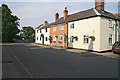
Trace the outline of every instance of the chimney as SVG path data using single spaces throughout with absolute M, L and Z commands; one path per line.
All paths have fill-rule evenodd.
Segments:
M 48 21 L 44 21 L 44 25 L 48 24 Z
M 104 11 L 104 0 L 95 0 L 95 8 L 99 10 Z
M 68 15 L 68 12 L 67 7 L 65 7 L 64 13 L 64 17 L 65 19 Z
M 59 19 L 59 14 L 57 12 L 55 15 L 55 21 Z

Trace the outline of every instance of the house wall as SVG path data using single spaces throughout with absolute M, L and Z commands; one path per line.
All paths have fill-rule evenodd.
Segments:
M 47 28 L 47 33 L 45 27 L 44 29 L 41 29 L 41 34 L 43 34 L 44 35 L 44 44 L 50 44 L 49 38 L 50 34 L 50 28 Z M 41 42 L 42 42 L 43 38 L 41 38 Z M 47 40 L 46 42 L 46 38 L 47 36 Z M 41 44 L 42 44 L 43 43 L 41 43 Z
M 85 49 L 89 50 L 98 51 L 100 50 L 100 17 L 92 17 L 94 18 L 85 19 L 77 21 L 71 22 L 68 23 L 68 47 L 74 48 Z M 89 43 L 84 43 L 84 35 L 95 36 L 95 41 L 92 41 L 89 37 Z M 72 40 L 75 42 L 71 43 L 70 40 L 70 36 L 77 36 L 78 37 L 78 41 L 75 41 L 75 39 Z M 70 24 L 71 24 L 74 23 L 74 29 L 72 29 L 70 28 Z
M 41 34 L 43 34 L 44 36 L 44 44 L 50 44 L 49 40 L 50 32 L 50 28 L 47 28 L 47 32 L 46 33 L 45 29 L 41 29 L 41 33 L 40 34 L 40 30 L 37 29 L 35 30 L 35 42 L 38 43 L 42 44 L 43 42 L 43 37 L 42 39 Z M 48 40 L 46 41 L 45 37 L 46 39 L 46 36 Z M 37 30 L 38 30 L 38 34 L 37 31 Z M 37 39 L 38 36 L 38 41 Z M 41 40 L 40 39 L 41 36 Z
M 41 35 L 40 31 L 41 30 L 35 29 L 35 43 L 42 43 L 40 40 L 40 35 Z M 38 41 L 37 39 L 38 36 Z M 38 30 L 38 32 L 36 31 Z
M 100 22 L 101 22 L 100 32 L 101 34 L 100 34 L 100 51 L 111 50 L 112 49 L 112 46 L 115 43 L 115 30 L 117 34 L 116 36 L 117 36 L 116 38 L 116 41 L 118 41 L 119 36 L 118 36 L 120 34 L 118 30 L 119 28 L 118 26 L 117 29 L 115 28 L 116 26 L 115 20 L 113 20 L 114 27 L 112 28 L 109 27 L 109 18 L 101 17 Z M 112 39 L 112 44 L 109 44 L 109 34 L 112 34 L 114 36 L 112 37 L 113 39 Z M 116 30 L 115 29 L 116 29 Z
M 65 41 L 64 37 L 65 39 L 65 35 L 67 35 L 67 24 L 62 24 L 64 27 L 63 26 L 64 30 L 60 30 L 60 25 L 57 25 L 56 27 L 56 31 L 53 31 L 53 27 L 55 26 L 51 27 L 50 28 L 50 36 L 52 37 L 52 41 L 51 45 L 55 45 L 60 46 L 67 47 L 67 41 Z M 63 37 L 62 42 L 59 42 L 59 35 L 62 35 Z M 53 36 L 57 36 L 55 43 L 53 40 Z

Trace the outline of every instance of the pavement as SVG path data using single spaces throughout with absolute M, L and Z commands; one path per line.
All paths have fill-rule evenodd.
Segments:
M 118 78 L 118 58 L 113 58 L 95 54 L 90 52 L 84 52 L 82 51 L 78 53 L 79 52 L 68 51 L 67 50 L 67 49 L 54 48 L 52 47 L 40 45 L 32 43 L 6 43 L 2 44 L 2 64 L 3 78 Z
M 64 49 L 66 51 L 77 53 L 77 54 L 89 52 L 90 53 L 103 56 L 111 58 L 120 58 L 120 55 L 118 54 L 113 54 L 113 52 L 111 51 L 101 52 L 97 52 L 91 51 L 80 49 L 67 49 L 63 48 L 55 47 L 44 45 L 43 45 L 36 43 L 31 43 L 31 45 L 40 46 L 45 48 L 49 48 L 60 49 Z

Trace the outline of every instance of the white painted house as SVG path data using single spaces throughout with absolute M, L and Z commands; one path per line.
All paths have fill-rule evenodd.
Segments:
M 47 21 L 45 21 L 44 24 L 40 25 L 39 27 L 35 29 L 35 33 L 36 39 L 35 38 L 36 41 L 35 42 L 37 43 L 49 45 L 51 43 L 49 42 L 50 30 L 49 25 Z
M 35 43 L 41 43 L 42 45 L 41 39 L 40 41 L 40 36 L 41 34 L 39 28 L 43 27 L 43 24 L 42 24 L 36 28 L 35 31 Z
M 80 12 L 70 15 L 67 19 L 68 19 L 68 47 L 73 48 L 83 49 L 97 51 L 99 52 L 104 51 L 110 50 L 112 49 L 112 45 L 117 41 L 120 41 L 120 18 L 109 12 L 105 11 L 104 10 L 104 4 L 102 4 L 104 2 L 98 2 L 97 1 L 96 5 L 97 6 L 96 8 L 94 8 Z M 97 4 L 98 3 L 100 3 L 101 4 Z M 98 9 L 98 5 L 99 7 Z

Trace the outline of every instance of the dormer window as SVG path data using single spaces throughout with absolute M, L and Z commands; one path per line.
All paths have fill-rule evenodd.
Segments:
M 74 23 L 72 23 L 71 25 L 70 23 L 70 28 L 73 29 L 74 29 Z
M 113 28 L 114 24 L 113 25 L 113 20 L 111 19 L 109 19 L 109 27 L 112 28 Z

